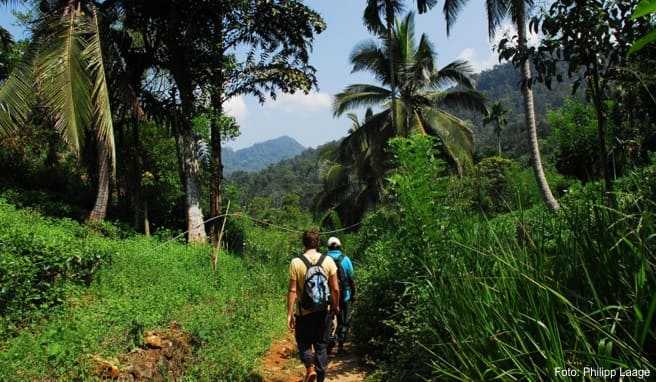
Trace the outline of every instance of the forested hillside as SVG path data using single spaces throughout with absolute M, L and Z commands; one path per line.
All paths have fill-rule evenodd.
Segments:
M 300 154 L 294 157 L 269 166 L 261 171 L 251 173 L 240 171 L 232 173 L 227 179 L 227 183 L 239 190 L 239 199 L 242 204 L 263 203 L 261 207 L 266 208 L 266 206 L 280 207 L 286 198 L 292 198 L 304 210 L 312 210 L 322 186 L 321 173 L 325 166 L 325 153 L 336 146 L 336 141 L 316 148 L 307 149 Z
M 262 170 L 268 166 L 293 157 L 299 154 L 305 150 L 303 146 L 295 140 L 287 136 L 283 136 L 275 139 L 257 143 L 247 148 L 236 150 L 230 148 L 226 148 L 222 151 L 225 170 L 226 175 L 236 171 L 252 172 Z

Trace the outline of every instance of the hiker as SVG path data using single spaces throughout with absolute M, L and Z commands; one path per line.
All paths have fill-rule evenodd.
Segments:
M 338 344 L 338 354 L 344 353 L 344 345 L 349 327 L 350 319 L 351 303 L 354 302 L 356 289 L 354 278 L 354 269 L 351 261 L 349 257 L 343 254 L 341 241 L 336 237 L 330 237 L 327 243 L 329 251 L 326 253 L 336 262 L 340 292 L 340 303 L 339 314 L 337 314 L 337 326 L 335 336 L 329 345 L 329 354 L 337 341 Z
M 306 251 L 300 256 L 292 259 L 289 270 L 288 307 L 288 326 L 290 330 L 294 329 L 299 355 L 306 368 L 305 382 L 324 382 L 328 360 L 327 347 L 330 339 L 331 323 L 334 315 L 339 314 L 339 305 L 340 295 L 336 264 L 331 257 L 318 252 L 319 244 L 319 232 L 315 228 L 304 232 L 302 239 Z

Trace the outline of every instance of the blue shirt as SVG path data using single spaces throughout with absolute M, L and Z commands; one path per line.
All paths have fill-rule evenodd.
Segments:
M 337 266 L 341 266 L 346 275 L 350 279 L 354 279 L 354 271 L 352 263 L 348 256 L 344 256 L 342 260 L 341 259 L 341 264 L 337 264 L 337 260 L 342 254 L 341 250 L 330 250 L 326 253 L 336 262 Z M 351 297 L 350 285 L 348 284 L 343 286 L 342 294 L 343 296 L 343 301 L 349 301 Z

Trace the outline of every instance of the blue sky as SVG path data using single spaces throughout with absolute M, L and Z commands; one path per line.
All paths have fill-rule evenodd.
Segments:
M 353 48 L 358 42 L 372 37 L 362 25 L 362 13 L 366 0 L 307 0 L 306 4 L 321 13 L 327 23 L 328 29 L 316 37 L 311 62 L 318 70 L 319 89 L 307 96 L 302 94 L 282 95 L 275 101 L 261 105 L 252 97 L 241 97 L 229 101 L 228 109 L 237 119 L 242 129 L 241 137 L 227 145 L 236 148 L 242 148 L 269 139 L 285 135 L 291 136 L 307 147 L 313 147 L 344 136 L 351 125 L 346 118 L 333 118 L 331 110 L 332 96 L 349 84 L 370 82 L 371 78 L 365 74 L 352 74 L 348 59 Z M 438 53 L 438 64 L 442 66 L 457 58 L 468 59 L 477 70 L 489 68 L 497 62 L 496 56 L 492 51 L 487 34 L 486 17 L 482 2 L 473 0 L 464 10 L 448 39 L 440 5 L 427 14 L 416 16 L 417 32 L 428 34 Z M 0 13 L 0 24 L 11 31 L 14 35 L 21 36 L 21 29 L 13 25 L 16 21 L 6 6 Z

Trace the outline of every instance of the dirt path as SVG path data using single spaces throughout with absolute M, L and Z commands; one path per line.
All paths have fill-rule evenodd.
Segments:
M 260 367 L 260 374 L 263 382 L 302 382 L 305 369 L 298 358 L 295 343 L 292 335 L 288 334 L 286 337 L 273 343 L 271 347 L 265 356 Z M 365 371 L 359 366 L 359 361 L 347 343 L 345 355 L 335 355 L 331 356 L 326 379 L 326 382 L 362 382 L 365 378 Z

